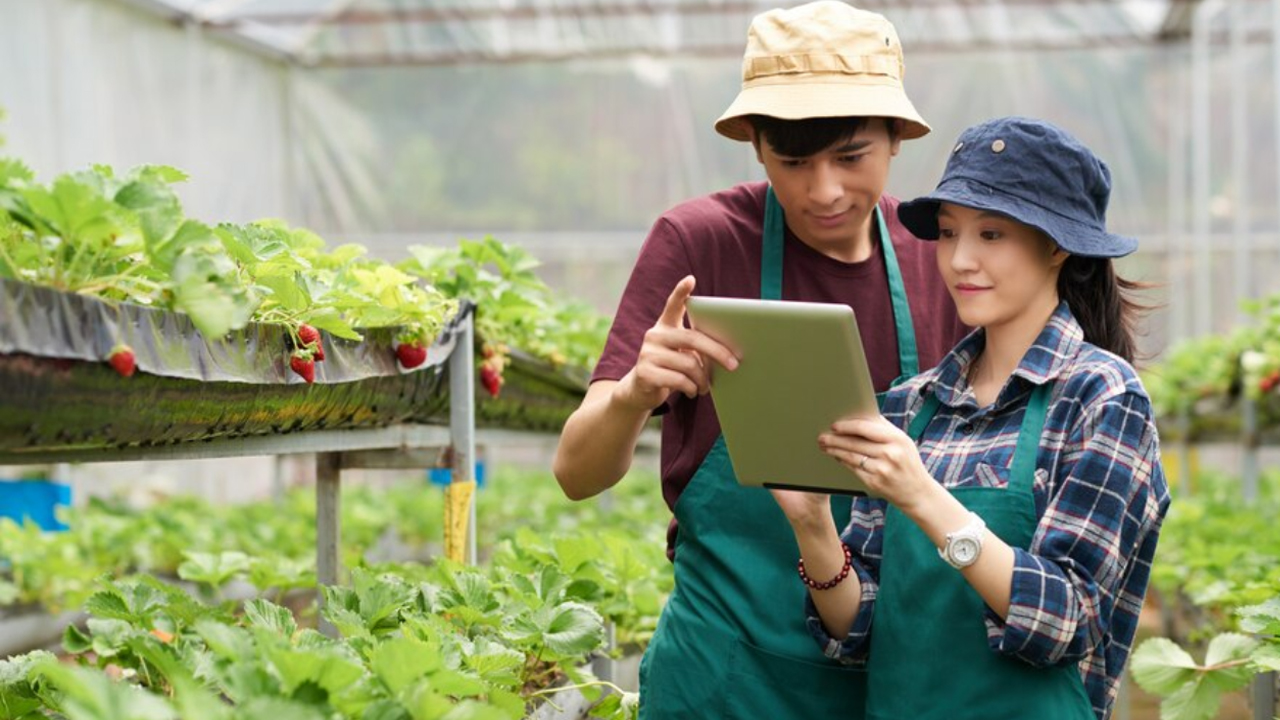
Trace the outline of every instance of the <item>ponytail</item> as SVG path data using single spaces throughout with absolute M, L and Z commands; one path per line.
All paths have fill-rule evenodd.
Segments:
M 1134 296 L 1138 291 L 1149 289 L 1151 285 L 1122 278 L 1115 273 L 1113 262 L 1110 258 L 1095 258 L 1072 255 L 1065 262 L 1059 275 L 1058 284 L 1059 296 L 1066 301 L 1072 313 L 1083 329 L 1085 341 L 1115 354 L 1132 364 L 1135 360 L 1137 322 L 1152 308 L 1138 302 Z

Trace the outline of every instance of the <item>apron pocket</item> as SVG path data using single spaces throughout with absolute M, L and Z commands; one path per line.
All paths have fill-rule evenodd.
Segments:
M 794 658 L 771 652 L 739 639 L 733 652 L 724 694 L 724 718 L 731 720 L 789 719 L 804 720 L 827 717 L 845 720 L 857 720 L 864 717 L 866 689 L 865 668 L 841 665 L 820 655 L 814 644 L 814 660 Z

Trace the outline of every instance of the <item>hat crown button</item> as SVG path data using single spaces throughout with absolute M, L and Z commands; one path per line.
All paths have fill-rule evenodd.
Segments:
M 964 147 L 965 143 L 961 141 L 957 143 L 953 150 L 953 153 L 957 153 Z
M 1006 147 L 1005 141 L 1001 139 L 996 139 L 992 144 L 991 148 L 994 153 L 1000 153 L 1004 151 Z

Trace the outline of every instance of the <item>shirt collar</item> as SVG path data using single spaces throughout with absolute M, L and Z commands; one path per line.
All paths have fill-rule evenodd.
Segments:
M 1071 312 L 1066 302 L 1062 300 L 997 397 L 996 406 L 1001 406 L 1023 391 L 1026 385 L 1041 385 L 1058 379 L 1078 354 L 1084 341 L 1084 331 Z M 954 407 L 967 403 L 977 406 L 967 377 L 973 361 L 985 348 L 985 330 L 980 328 L 967 335 L 936 367 L 932 390 L 943 404 Z

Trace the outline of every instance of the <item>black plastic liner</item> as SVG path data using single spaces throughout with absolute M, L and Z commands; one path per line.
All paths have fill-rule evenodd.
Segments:
M 0 278 L 0 450 L 13 452 L 150 446 L 318 429 L 368 428 L 408 422 L 447 423 L 446 362 L 456 343 L 460 321 L 474 309 L 466 303 L 428 350 L 427 363 L 411 371 L 400 370 L 394 352 L 396 328 L 362 329 L 363 343 L 324 336 L 325 361 L 316 365 L 316 383 L 310 386 L 288 368 L 292 341 L 282 325 L 254 324 L 210 342 L 195 329 L 186 315 L 133 305 L 115 303 Z M 117 343 L 129 344 L 135 352 L 138 372 L 131 378 L 120 377 L 105 361 Z

